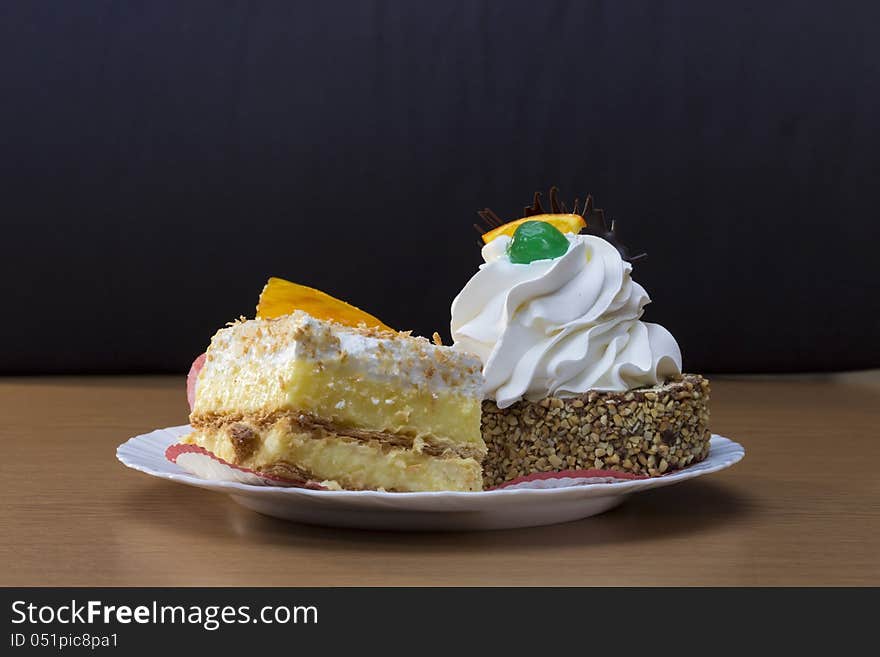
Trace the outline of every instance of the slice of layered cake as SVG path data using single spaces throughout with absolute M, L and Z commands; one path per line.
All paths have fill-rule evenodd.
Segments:
M 239 321 L 217 332 L 211 342 L 195 384 L 190 423 L 194 430 L 183 442 L 196 445 L 228 463 L 264 475 L 296 482 L 315 482 L 329 488 L 410 491 L 450 490 L 469 491 L 482 489 L 481 462 L 487 450 L 481 436 L 481 363 L 476 357 L 380 326 L 353 326 L 314 316 L 323 314 L 354 323 L 359 316 L 342 317 L 312 304 L 309 313 L 299 310 L 281 316 Z

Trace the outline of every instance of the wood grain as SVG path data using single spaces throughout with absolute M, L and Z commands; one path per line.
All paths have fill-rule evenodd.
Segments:
M 791 378 L 713 379 L 713 430 L 745 444 L 746 459 L 730 470 L 706 478 L 634 496 L 621 507 L 602 516 L 552 527 L 481 533 L 425 534 L 357 531 L 304 526 L 264 517 L 239 507 L 225 496 L 150 478 L 116 462 L 114 448 L 130 436 L 158 427 L 184 423 L 187 412 L 183 377 L 0 379 L 0 492 L 0 585 L 705 585 L 880 585 L 880 371 L 861 374 Z

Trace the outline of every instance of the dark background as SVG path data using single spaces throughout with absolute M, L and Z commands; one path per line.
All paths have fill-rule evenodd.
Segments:
M 369 310 L 393 326 L 448 335 L 449 302 L 481 262 L 472 223 L 483 206 L 514 219 L 535 190 L 558 184 L 567 200 L 588 192 L 619 221 L 625 242 L 650 254 L 634 271 L 654 299 L 645 318 L 665 324 L 681 342 L 687 369 L 714 372 L 827 370 L 879 366 L 877 178 L 880 166 L 880 7 L 879 3 L 761 2 L 103 2 L 0 2 L 0 220 L 3 228 L 0 264 L 5 322 L 0 323 L 0 373 L 184 371 L 218 327 L 241 314 L 251 316 L 264 279 L 273 274 L 320 288 Z

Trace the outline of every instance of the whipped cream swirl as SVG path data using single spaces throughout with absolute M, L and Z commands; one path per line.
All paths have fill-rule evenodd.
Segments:
M 478 355 L 484 364 L 484 394 L 503 409 L 523 398 L 533 401 L 549 396 L 568 396 L 592 390 L 623 391 L 631 388 L 662 383 L 668 377 L 681 373 L 681 353 L 675 338 L 660 325 L 639 321 L 645 305 L 651 301 L 645 290 L 631 279 L 632 264 L 624 261 L 612 244 L 596 236 L 568 234 L 569 248 L 561 257 L 524 264 L 511 264 L 506 251 L 511 238 L 500 235 L 481 250 L 485 262 L 453 301 L 451 329 L 455 347 Z

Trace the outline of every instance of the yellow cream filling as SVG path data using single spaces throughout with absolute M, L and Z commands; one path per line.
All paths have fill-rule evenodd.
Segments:
M 447 438 L 459 443 L 482 444 L 480 427 L 481 405 L 479 400 L 452 392 L 436 393 L 423 386 L 413 385 L 399 386 L 365 379 L 342 364 L 331 363 L 321 366 L 302 360 L 294 363 L 286 389 L 288 406 L 331 422 L 339 427 L 352 427 L 416 437 L 427 436 Z

